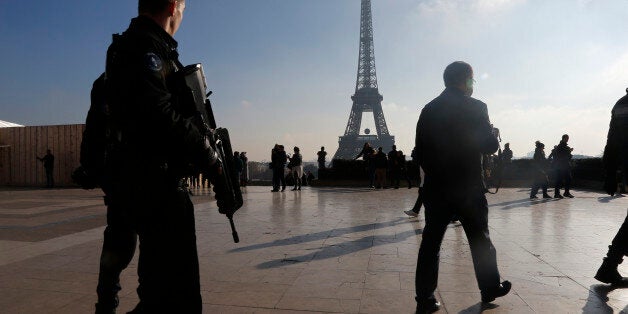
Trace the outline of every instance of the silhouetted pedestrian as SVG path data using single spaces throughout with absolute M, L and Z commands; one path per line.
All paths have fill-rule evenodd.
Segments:
M 301 190 L 301 179 L 303 175 L 303 170 L 302 157 L 299 147 L 294 146 L 293 152 L 294 151 L 293 155 L 289 158 L 294 181 L 294 186 L 292 190 L 293 191 L 297 190 Z
M 375 169 L 376 167 L 375 173 L 377 180 L 377 188 L 381 188 L 381 189 L 385 188 L 386 182 L 386 173 L 388 166 L 388 162 L 386 154 L 383 151 L 382 147 L 379 147 L 377 152 L 374 157 Z
M 447 227 L 454 216 L 458 215 L 468 239 L 482 302 L 490 302 L 497 298 L 505 295 L 510 291 L 511 285 L 508 281 L 501 282 L 496 260 L 496 252 L 489 236 L 488 221 L 488 208 L 481 171 L 482 155 L 490 155 L 497 151 L 499 145 L 491 127 L 486 104 L 470 97 L 473 91 L 473 70 L 469 64 L 462 62 L 455 62 L 447 66 L 443 75 L 446 87 L 442 93 L 423 108 L 417 124 L 416 146 L 419 164 L 425 171 L 424 197 L 426 221 L 418 256 L 416 275 L 416 291 L 417 313 L 430 313 L 436 311 L 440 305 L 433 294 L 437 286 L 440 247 Z M 443 133 L 448 135 L 447 142 L 443 141 Z
M 326 158 L 327 152 L 325 151 L 325 147 L 322 146 L 320 151 L 318 152 L 317 153 L 318 168 L 320 169 L 324 169 L 326 167 L 325 162 L 326 164 Z
M 52 154 L 50 149 L 47 149 L 46 155 L 45 156 L 41 158 L 36 156 L 37 159 L 42 162 L 45 170 L 46 178 L 46 187 L 49 188 L 53 188 L 54 186 L 54 155 Z
M 248 184 L 249 178 L 249 172 L 248 157 L 246 156 L 246 152 L 241 152 L 240 155 L 240 159 L 242 162 L 242 172 L 240 178 L 240 186 L 245 188 Z
M 369 180 L 369 186 L 374 189 L 375 172 L 376 168 L 375 163 L 375 150 L 371 147 L 369 143 L 365 143 L 361 152 L 353 159 L 356 160 L 361 157 L 366 163 L 367 169 L 367 173 Z
M 628 143 L 626 140 L 628 137 L 628 94 L 619 100 L 612 109 L 611 120 L 605 148 L 603 156 L 603 162 L 606 173 L 606 178 L 604 186 L 605 190 L 609 195 L 613 196 L 617 188 L 615 176 L 619 169 L 628 169 Z M 623 262 L 623 257 L 628 255 L 628 215 L 610 244 L 608 252 L 594 278 L 604 283 L 615 284 L 624 284 L 628 283 L 628 278 L 622 277 L 618 270 L 618 265 Z M 624 179 L 627 179 L 626 171 L 623 171 Z
M 238 180 L 241 176 L 243 167 L 243 163 L 240 157 L 240 153 L 237 151 L 236 150 L 233 154 L 233 161 L 234 169 L 236 174 L 236 178 L 238 178 Z
M 399 166 L 397 159 L 397 152 L 396 145 L 392 145 L 392 150 L 388 152 L 387 156 L 388 162 L 388 176 L 390 179 L 390 186 L 391 186 L 397 189 L 399 186 L 399 170 L 398 166 Z
M 412 189 L 412 183 L 409 176 L 407 164 L 406 157 L 403 153 L 404 152 L 400 150 L 398 151 L 397 152 L 397 163 L 398 171 L 397 184 L 397 188 L 399 185 L 399 180 L 402 178 L 406 180 L 407 181 L 408 189 Z
M 273 171 L 273 188 L 272 192 L 278 192 L 281 185 L 281 191 L 284 191 L 286 186 L 285 173 L 285 168 L 287 160 L 287 156 L 285 151 L 283 145 L 276 144 L 271 153 L 271 164 Z
M 552 165 L 554 169 L 555 177 L 555 187 L 554 198 L 561 198 L 566 197 L 571 198 L 575 197 L 570 193 L 571 177 L 570 162 L 572 158 L 572 154 L 573 148 L 568 147 L 569 136 L 564 133 L 560 142 L 552 151 L 548 159 L 552 160 Z M 565 191 L 561 197 L 560 190 L 564 186 Z
M 547 167 L 547 161 L 544 150 L 545 145 L 539 141 L 535 141 L 535 150 L 533 158 L 534 176 L 534 181 L 531 190 L 530 195 L 530 199 L 534 199 L 539 198 L 535 195 L 538 193 L 539 188 L 541 188 L 543 192 L 543 198 L 547 199 L 552 197 L 547 193 L 549 181 L 546 171 Z

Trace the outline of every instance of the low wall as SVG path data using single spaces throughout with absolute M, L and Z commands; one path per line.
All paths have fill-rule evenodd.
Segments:
M 54 178 L 56 186 L 72 186 L 71 172 L 79 165 L 80 153 L 80 145 L 84 128 L 84 124 L 75 124 L 73 125 L 39 126 L 0 128 L 0 186 L 44 186 L 46 182 L 45 171 L 42 163 L 35 158 L 42 157 L 46 154 L 46 150 L 50 149 L 55 158 L 54 165 Z
M 322 169 L 318 171 L 318 176 L 319 180 L 316 185 L 334 185 L 338 184 L 345 185 L 350 182 L 356 183 L 367 182 L 366 167 L 366 163 L 361 160 L 332 160 L 332 168 Z M 591 158 L 589 159 L 577 159 L 572 161 L 572 176 L 573 174 L 572 186 L 576 188 L 595 189 L 601 189 L 604 178 L 604 173 L 601 158 Z M 532 159 L 518 159 L 511 162 L 505 170 L 502 177 L 502 186 L 519 187 L 527 187 L 531 185 L 535 174 Z M 408 161 L 407 166 L 409 170 L 408 173 L 411 180 L 417 180 L 418 169 L 415 163 Z M 551 175 L 551 171 L 547 172 Z

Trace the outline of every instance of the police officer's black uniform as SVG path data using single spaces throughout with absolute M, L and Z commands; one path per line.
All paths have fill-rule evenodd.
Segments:
M 628 178 L 626 171 L 628 168 L 628 94 L 620 99 L 613 108 L 606 146 L 604 151 L 603 160 L 604 166 L 607 174 L 606 178 L 605 187 L 606 192 L 612 196 L 617 190 L 616 175 L 617 170 L 622 170 L 623 175 Z M 623 257 L 628 255 L 628 215 L 609 247 L 607 255 L 595 278 L 606 283 L 619 283 L 625 280 L 617 271 L 617 266 L 623 261 Z
M 148 17 L 140 16 L 133 19 L 128 29 L 121 36 L 115 35 L 107 54 L 105 87 L 107 104 L 110 111 L 109 134 L 110 148 L 107 154 L 106 167 L 108 171 L 108 228 L 119 225 L 124 232 L 133 231 L 140 237 L 140 252 L 138 269 L 139 283 L 137 290 L 140 301 L 133 313 L 200 313 L 202 305 L 200 293 L 199 270 L 195 232 L 194 209 L 182 179 L 189 174 L 189 163 L 210 163 L 208 156 L 213 156 L 213 152 L 207 145 L 204 137 L 192 122 L 195 117 L 178 103 L 174 81 L 174 73 L 183 66 L 178 60 L 177 43 L 165 30 Z M 113 276 L 124 268 L 124 262 L 130 259 L 134 247 L 133 234 L 120 237 L 121 233 L 106 233 L 101 267 L 108 268 Z M 99 278 L 99 303 L 118 289 L 116 279 Z
M 419 307 L 426 303 L 435 302 L 434 294 L 437 284 L 440 246 L 447 226 L 455 215 L 459 217 L 469 241 L 477 280 L 483 300 L 491 301 L 492 294 L 500 288 L 500 278 L 496 261 L 496 251 L 489 237 L 488 224 L 488 209 L 482 175 L 481 155 L 494 153 L 498 148 L 498 141 L 493 134 L 486 107 L 483 102 L 467 96 L 458 88 L 448 87 L 436 98 L 426 105 L 422 111 L 417 125 L 416 138 L 416 147 L 419 164 L 425 171 L 424 192 L 424 199 L 426 222 L 419 251 L 416 274 L 416 297 Z M 443 135 L 447 135 L 447 140 L 443 140 Z

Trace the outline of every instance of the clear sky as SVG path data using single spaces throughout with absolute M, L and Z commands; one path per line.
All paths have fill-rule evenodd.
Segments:
M 599 155 L 603 150 L 612 106 L 628 86 L 627 0 L 372 0 L 376 63 L 380 93 L 384 95 L 383 108 L 390 132 L 396 136 L 397 146 L 409 155 L 413 145 L 415 125 L 422 107 L 443 90 L 442 71 L 451 61 L 464 60 L 474 66 L 476 82 L 474 97 L 488 103 L 491 120 L 500 129 L 504 142 L 510 142 L 516 157 L 523 157 L 533 150 L 535 140 L 541 140 L 550 148 L 558 143 L 563 132 L 571 135 L 570 143 L 576 154 Z M 247 151 L 251 160 L 269 160 L 272 145 L 300 146 L 305 160 L 314 160 L 316 151 L 323 145 L 333 156 L 348 119 L 356 80 L 359 34 L 360 0 L 188 0 L 183 23 L 175 38 L 179 41 L 181 60 L 184 64 L 203 63 L 210 88 L 216 117 L 220 125 L 229 128 L 235 150 Z M 83 123 L 88 109 L 91 83 L 104 69 L 105 52 L 113 33 L 122 32 L 136 13 L 136 0 L 86 1 L 80 0 L 50 1 L 20 0 L 0 9 L 0 70 L 0 119 L 26 125 Z M 371 115 L 361 127 L 374 129 Z

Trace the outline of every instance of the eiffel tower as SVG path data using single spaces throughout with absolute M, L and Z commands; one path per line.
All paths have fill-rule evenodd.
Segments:
M 381 146 L 386 151 L 390 150 L 392 145 L 394 145 L 394 136 L 390 136 L 384 116 L 381 103 L 383 99 L 383 95 L 379 94 L 375 64 L 373 34 L 371 0 L 361 0 L 361 15 L 360 38 L 359 56 L 357 78 L 355 93 L 351 98 L 353 102 L 351 111 L 344 136 L 339 136 L 339 147 L 333 159 L 352 159 L 356 157 L 362 149 L 363 145 L 368 142 L 375 149 Z M 371 135 L 369 129 L 365 129 L 364 134 L 360 135 L 360 130 L 363 112 L 372 112 L 375 121 L 376 135 Z

